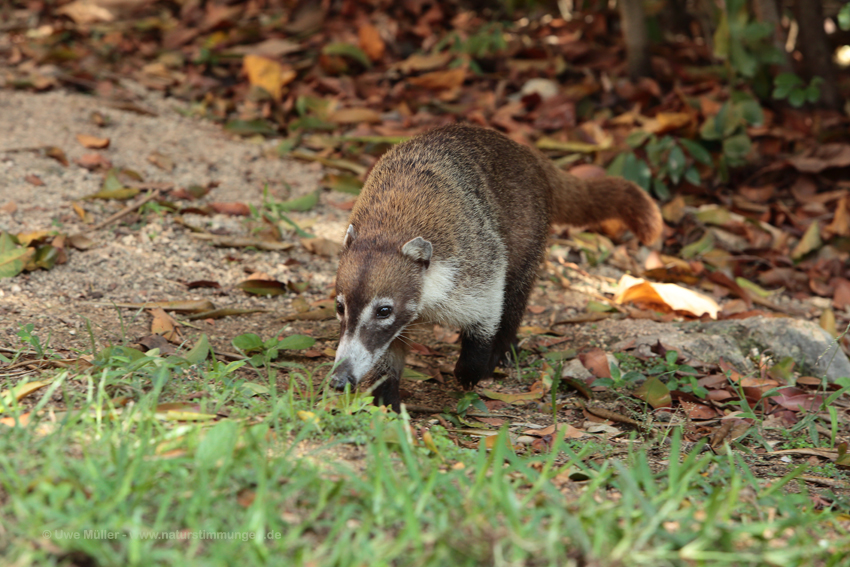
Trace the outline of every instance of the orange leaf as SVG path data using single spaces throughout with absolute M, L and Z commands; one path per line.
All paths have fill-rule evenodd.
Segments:
M 248 77 L 249 82 L 251 86 L 260 87 L 270 94 L 273 99 L 278 103 L 282 99 L 283 91 L 283 87 L 290 82 L 296 77 L 296 72 L 291 69 L 286 69 L 279 63 L 273 60 L 256 55 L 250 54 L 244 57 L 243 62 L 243 67 Z
M 371 109 L 360 107 L 355 108 L 349 108 L 336 110 L 328 116 L 329 121 L 339 124 L 379 123 L 382 121 L 379 113 Z
M 598 378 L 611 378 L 610 366 L 608 362 L 607 355 L 603 349 L 599 348 L 593 348 L 585 352 L 580 354 L 579 359 L 586 369 Z
M 248 216 L 250 213 L 250 209 L 245 203 L 237 202 L 212 202 L 209 206 L 217 213 L 235 216 Z
M 456 88 L 462 85 L 466 77 L 466 69 L 460 67 L 449 70 L 429 72 L 417 77 L 408 78 L 408 82 L 414 85 L 433 90 L 451 89 Z
M 85 147 L 89 149 L 102 149 L 107 148 L 110 144 L 110 138 L 101 138 L 84 134 L 79 134 L 75 136 L 79 142 Z
M 359 46 L 367 55 L 372 61 L 377 62 L 383 58 L 385 50 L 385 44 L 376 28 L 368 22 L 360 27 L 359 32 Z

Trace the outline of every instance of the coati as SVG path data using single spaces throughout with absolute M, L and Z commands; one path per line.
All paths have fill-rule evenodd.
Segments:
M 453 373 L 466 390 L 491 374 L 514 342 L 544 251 L 551 222 L 577 226 L 592 225 L 608 219 L 620 219 L 646 244 L 660 237 L 663 222 L 657 205 L 640 187 L 621 178 L 580 179 L 560 170 L 543 154 L 513 141 L 497 131 L 468 125 L 454 125 L 434 129 L 395 146 L 376 163 L 351 213 L 336 276 L 336 309 L 341 328 L 332 385 L 340 389 L 362 383 L 372 385 L 376 401 L 400 410 L 399 383 L 408 347 L 404 332 L 414 322 L 433 322 L 461 329 L 461 351 Z

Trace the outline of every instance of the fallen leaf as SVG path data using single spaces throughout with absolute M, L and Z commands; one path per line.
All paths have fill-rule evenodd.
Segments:
M 183 341 L 179 328 L 179 324 L 174 318 L 169 315 L 161 308 L 155 308 L 148 311 L 153 318 L 151 325 L 151 332 L 157 335 L 163 336 L 167 341 L 177 344 Z
M 275 280 L 257 279 L 247 279 L 234 286 L 248 293 L 267 296 L 282 295 L 287 293 L 287 288 L 286 284 Z
M 334 319 L 336 316 L 335 300 L 327 300 L 320 303 L 312 309 L 308 311 L 286 315 L 281 319 L 285 321 L 300 320 L 323 320 Z
M 340 124 L 381 123 L 381 117 L 379 113 L 371 109 L 363 107 L 350 108 L 340 109 L 333 112 L 328 116 L 328 121 Z
M 312 253 L 326 257 L 333 257 L 339 254 L 342 249 L 342 244 L 338 242 L 329 240 L 324 238 L 302 238 L 301 242 L 305 249 Z
M 4 408 L 13 405 L 13 401 L 18 402 L 30 394 L 51 383 L 51 381 L 42 381 L 26 382 L 26 381 L 11 388 L 11 389 L 0 392 L 0 398 L 2 398 L 2 405 L 0 405 L 0 413 L 4 412 Z
M 832 235 L 841 236 L 850 236 L 850 199 L 843 197 L 838 202 L 832 222 L 824 228 L 825 232 Z
M 147 158 L 148 161 L 160 169 L 164 171 L 169 172 L 173 171 L 175 166 L 174 162 L 171 158 L 160 153 L 161 152 L 153 151 Z
M 430 71 L 443 67 L 449 63 L 454 55 L 448 51 L 442 51 L 442 52 L 427 54 L 416 53 L 410 56 L 405 60 L 395 64 L 394 67 L 403 73 L 410 74 L 415 72 Z
M 657 376 L 653 376 L 644 382 L 634 391 L 634 395 L 638 398 L 650 404 L 653 408 L 657 409 L 663 407 L 670 407 L 672 404 L 672 397 L 669 390 L 665 384 L 659 380 Z
M 285 68 L 279 63 L 271 59 L 257 55 L 252 54 L 244 55 L 243 62 L 243 67 L 248 77 L 249 83 L 253 86 L 262 88 L 271 95 L 274 101 L 280 102 L 283 95 L 283 87 L 296 78 L 297 74 L 294 70 Z
M 24 177 L 25 181 L 26 181 L 32 185 L 37 186 L 45 186 L 44 181 L 38 176 L 34 174 L 29 174 Z
M 167 311 L 190 312 L 202 312 L 214 309 L 214 304 L 208 300 L 189 300 L 185 301 L 165 301 L 138 303 L 104 303 L 103 306 L 137 309 L 148 309 L 161 308 Z
M 816 146 L 810 151 L 802 155 L 789 158 L 788 163 L 801 172 L 806 173 L 819 173 L 828 168 L 838 168 L 850 166 L 850 145 L 837 143 L 831 144 L 820 144 Z
M 600 348 L 593 348 L 585 352 L 581 353 L 578 357 L 584 367 L 595 376 L 598 378 L 611 378 L 611 373 L 606 352 Z
M 614 300 L 618 303 L 624 303 L 633 302 L 638 304 L 645 303 L 655 306 L 660 306 L 676 312 L 683 312 L 698 317 L 707 314 L 715 320 L 720 307 L 714 300 L 703 294 L 685 288 L 676 284 L 668 284 L 652 283 L 642 279 L 632 277 L 627 274 L 622 276 L 618 284 Z
M 115 19 L 115 15 L 107 8 L 108 4 L 104 2 L 98 2 L 95 0 L 76 0 L 55 10 L 57 14 L 68 16 L 77 24 L 90 24 L 100 22 L 111 22 Z
M 45 154 L 46 156 L 56 160 L 64 166 L 68 166 L 69 163 L 65 153 L 62 149 L 54 146 L 49 147 L 45 148 Z
M 110 138 L 101 138 L 89 135 L 83 134 L 77 134 L 76 137 L 79 142 L 85 147 L 89 149 L 102 149 L 107 148 L 110 144 Z
M 442 71 L 435 71 L 421 75 L 417 77 L 411 77 L 407 80 L 410 84 L 433 90 L 443 90 L 454 89 L 460 87 L 466 78 L 466 71 L 463 67 L 458 67 L 453 69 Z
M 485 389 L 481 391 L 481 395 L 490 399 L 501 401 L 511 404 L 536 400 L 543 397 L 543 392 L 541 391 L 536 392 L 514 393 L 503 393 Z
M 810 252 L 811 252 L 820 248 L 822 244 L 820 233 L 819 221 L 813 221 L 809 226 L 802 237 L 791 253 L 791 259 L 798 260 Z
M 247 204 L 240 202 L 214 202 L 209 204 L 209 205 L 216 213 L 225 214 L 233 216 L 250 216 L 250 209 Z
M 769 397 L 770 400 L 783 407 L 795 411 L 803 410 L 810 411 L 818 411 L 824 400 L 824 396 L 819 394 L 811 394 L 795 387 L 788 387 L 780 389 L 776 394 Z
M 85 154 L 75 160 L 75 163 L 80 166 L 91 171 L 100 170 L 107 170 L 112 168 L 112 162 L 101 154 L 91 153 L 89 154 Z
M 378 62 L 383 58 L 385 50 L 385 44 L 378 31 L 372 24 L 367 22 L 359 27 L 358 36 L 359 46 L 373 62 Z

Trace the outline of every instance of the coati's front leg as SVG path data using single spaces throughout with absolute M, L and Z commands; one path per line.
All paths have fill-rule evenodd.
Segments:
M 491 377 L 497 365 L 506 361 L 508 354 L 517 341 L 517 331 L 522 320 L 533 283 L 534 272 L 527 266 L 525 272 L 521 271 L 523 278 L 514 278 L 515 284 L 505 289 L 503 299 L 502 314 L 496 333 L 489 338 L 473 331 L 461 330 L 461 353 L 455 368 L 455 376 L 465 389 L 471 389 L 482 379 Z
M 401 376 L 403 371 L 407 352 L 407 346 L 400 338 L 396 338 L 390 345 L 386 352 L 377 363 L 366 375 L 361 382 L 361 389 L 370 390 L 375 399 L 375 405 L 387 405 L 396 412 L 400 412 L 400 395 L 399 388 Z
M 461 351 L 454 370 L 455 376 L 464 389 L 470 390 L 482 379 L 492 376 L 496 363 L 493 359 L 493 337 L 488 337 L 475 330 L 461 329 Z

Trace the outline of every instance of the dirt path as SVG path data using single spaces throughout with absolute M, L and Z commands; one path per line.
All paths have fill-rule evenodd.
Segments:
M 146 182 L 169 182 L 178 187 L 219 183 L 201 202 L 238 202 L 260 206 L 265 185 L 273 199 L 283 200 L 309 193 L 319 187 L 320 167 L 264 155 L 274 145 L 231 139 L 213 124 L 181 115 L 184 104 L 147 95 L 143 106 L 156 112 L 156 117 L 114 109 L 91 97 L 57 92 L 38 95 L 0 91 L 0 207 L 0 230 L 16 233 L 52 229 L 69 234 L 87 231 L 72 203 L 80 203 L 98 223 L 125 205 L 115 201 L 79 201 L 82 197 L 99 191 L 103 182 L 103 173 L 91 172 L 73 162 L 85 154 L 99 153 L 116 167 L 136 170 Z M 40 270 L 0 280 L 0 346 L 16 346 L 19 325 L 31 322 L 39 335 L 61 349 L 90 348 L 85 319 L 92 321 L 99 342 L 120 341 L 122 332 L 132 339 L 147 334 L 148 316 L 125 320 L 123 332 L 118 311 L 107 303 L 211 298 L 217 306 L 232 305 L 285 310 L 291 298 L 257 298 L 229 288 L 257 270 L 283 281 L 302 278 L 305 266 L 310 264 L 308 299 L 324 297 L 332 282 L 333 262 L 310 254 L 299 247 L 287 252 L 257 252 L 243 249 L 215 248 L 197 239 L 170 214 L 149 214 L 127 218 L 88 235 L 97 243 L 87 251 L 69 250 L 68 262 L 48 271 Z M 199 329 L 223 339 L 248 329 L 264 330 L 282 325 L 272 314 L 259 314 L 198 325 Z M 335 239 L 344 232 L 346 212 L 322 204 L 309 214 L 312 233 Z M 188 215 L 187 220 L 213 231 L 247 236 L 249 227 L 245 217 Z M 111 138 L 108 150 L 85 149 L 76 138 L 77 133 Z M 70 162 L 68 166 L 29 148 L 52 146 L 62 149 Z M 172 172 L 162 171 L 147 160 L 153 151 L 167 156 L 176 164 Z M 220 283 L 224 290 L 204 289 L 188 290 L 182 282 L 210 280 Z M 108 117 L 109 125 L 101 129 L 89 118 L 95 110 Z M 287 267 L 284 262 L 292 257 L 302 262 L 301 266 Z M 42 180 L 42 187 L 26 180 L 33 174 Z

